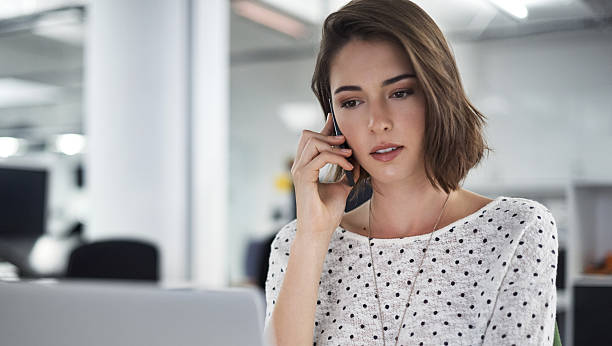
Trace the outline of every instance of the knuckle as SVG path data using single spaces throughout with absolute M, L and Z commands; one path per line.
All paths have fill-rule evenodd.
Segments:
M 306 146 L 309 147 L 317 147 L 317 139 L 314 137 L 310 137 L 306 143 Z
M 331 152 L 327 151 L 326 151 L 321 154 L 326 161 L 336 162 L 337 160 L 337 156 Z
M 292 176 L 294 181 L 295 181 L 299 180 L 300 176 L 300 174 L 299 170 L 295 170 L 293 171 L 292 172 Z

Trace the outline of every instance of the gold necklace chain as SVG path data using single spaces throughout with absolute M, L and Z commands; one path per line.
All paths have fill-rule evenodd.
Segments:
M 412 282 L 408 299 L 399 325 L 398 332 L 395 338 L 395 346 L 397 346 L 403 323 L 407 309 L 408 309 L 414 286 L 416 285 L 416 279 L 418 275 L 423 262 L 432 237 L 434 231 L 435 231 L 450 196 L 450 192 L 446 198 L 445 202 L 431 233 L 426 247 Z M 384 329 L 384 324 L 381 305 L 380 300 L 379 292 L 376 279 L 375 267 L 372 252 L 372 242 L 371 244 L 372 236 L 371 220 L 372 210 L 372 200 L 371 198 L 369 208 L 369 235 L 368 235 L 370 255 L 372 266 L 374 282 L 376 293 L 375 297 L 376 297 L 378 303 L 380 320 L 381 324 L 381 328 L 383 340 L 383 344 L 386 346 L 386 343 Z

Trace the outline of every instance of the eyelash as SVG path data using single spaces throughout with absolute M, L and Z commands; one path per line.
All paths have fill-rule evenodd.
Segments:
M 414 90 L 410 89 L 403 89 L 393 92 L 391 95 L 393 96 L 397 94 L 402 93 L 405 95 L 400 97 L 394 97 L 396 98 L 403 99 L 410 95 L 414 94 Z M 341 103 L 341 108 L 351 109 L 352 108 L 356 107 L 356 105 L 350 106 L 348 106 L 349 103 L 354 102 L 359 102 L 358 100 L 352 99 L 353 100 L 348 100 Z
M 341 103 L 341 108 L 346 108 L 348 109 L 356 107 L 354 106 L 348 106 L 349 103 L 354 102 L 358 102 L 358 100 L 353 100 L 355 99 L 351 100 L 345 101 Z
M 412 89 L 402 89 L 404 90 L 399 90 L 393 93 L 392 95 L 395 95 L 399 93 L 405 93 L 405 96 L 400 98 L 404 98 L 415 93 L 414 92 Z

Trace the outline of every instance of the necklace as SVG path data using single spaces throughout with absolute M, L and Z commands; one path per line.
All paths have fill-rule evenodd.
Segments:
M 395 346 L 397 346 L 403 323 L 406 312 L 409 306 L 409 303 L 412 295 L 413 289 L 416 284 L 416 279 L 418 275 L 430 243 L 431 238 L 438 224 L 450 196 L 450 192 L 446 198 L 445 202 L 431 233 L 426 247 L 423 251 L 424 253 L 422 257 L 418 268 L 413 279 L 407 303 L 403 313 L 395 340 Z M 386 342 L 384 334 L 384 323 L 381 306 L 379 292 L 376 279 L 375 267 L 372 252 L 372 242 L 371 244 L 372 236 L 371 220 L 372 210 L 372 200 L 370 200 L 369 211 L 369 235 L 368 235 L 370 255 L 372 266 L 374 282 L 376 293 L 375 297 L 376 297 L 378 303 L 381 328 L 383 339 L 383 344 L 386 346 Z

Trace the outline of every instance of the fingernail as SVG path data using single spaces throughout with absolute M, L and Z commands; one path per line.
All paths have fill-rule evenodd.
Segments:
M 334 138 L 340 139 L 345 137 L 342 135 L 337 135 L 339 136 L 334 136 Z
M 341 149 L 342 152 L 345 152 L 348 153 L 352 151 L 349 149 Z

